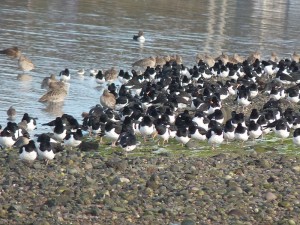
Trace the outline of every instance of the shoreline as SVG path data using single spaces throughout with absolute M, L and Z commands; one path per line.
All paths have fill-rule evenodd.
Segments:
M 67 150 L 58 155 L 48 166 L 41 160 L 36 161 L 31 165 L 24 166 L 24 162 L 17 160 L 16 152 L 10 151 L 3 151 L 3 156 L 0 160 L 1 167 L 0 224 L 134 224 L 276 224 L 298 224 L 300 209 L 300 177 L 300 156 L 293 156 L 283 155 L 272 152 L 267 153 L 247 152 L 241 155 L 230 153 L 221 153 L 211 157 L 202 158 L 170 155 L 170 157 L 164 157 L 160 155 L 147 157 L 123 157 L 116 154 L 110 157 L 103 157 L 95 154 L 92 158 L 88 152 Z

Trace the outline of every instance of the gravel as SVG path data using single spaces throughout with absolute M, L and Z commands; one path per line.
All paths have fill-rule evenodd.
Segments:
M 279 154 L 275 152 L 259 153 L 251 151 L 238 155 L 234 153 L 222 153 L 211 157 L 203 158 L 167 155 L 133 156 L 129 154 L 128 157 L 114 154 L 104 157 L 97 154 L 90 155 L 88 151 L 80 152 L 73 149 L 65 151 L 57 155 L 55 159 L 47 165 L 43 161 L 37 160 L 30 165 L 18 160 L 17 150 L 2 150 L 0 162 L 1 166 L 0 175 L 0 224 L 149 224 L 191 225 L 200 224 L 299 224 L 300 206 L 300 157 Z

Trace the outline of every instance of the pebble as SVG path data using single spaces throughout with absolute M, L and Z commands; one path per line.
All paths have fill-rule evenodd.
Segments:
M 298 165 L 296 166 L 294 166 L 293 169 L 294 171 L 299 172 L 300 172 L 300 166 Z
M 186 219 L 182 221 L 181 224 L 182 225 L 195 225 L 196 224 L 195 221 L 194 221 L 190 219 Z
M 238 209 L 234 209 L 230 210 L 227 214 L 232 216 L 236 216 L 240 217 L 245 216 L 245 214 L 242 210 Z
M 112 207 L 111 210 L 115 212 L 122 213 L 126 212 L 128 211 L 124 208 L 120 207 Z
M 151 158 L 130 156 L 127 158 L 117 157 L 89 160 L 84 156 L 75 155 L 78 160 L 72 159 L 72 165 L 58 157 L 47 167 L 40 161 L 42 168 L 37 170 L 32 167 L 24 167 L 23 163 L 18 162 L 12 170 L 5 162 L 0 160 L 2 180 L 0 178 L 0 200 L 8 203 L 0 206 L 0 224 L 7 224 L 7 218 L 11 219 L 13 224 L 24 224 L 25 220 L 32 225 L 35 221 L 48 221 L 50 215 L 61 217 L 62 222 L 55 220 L 50 223 L 65 224 L 72 223 L 71 215 L 86 215 L 92 223 L 106 224 L 108 220 L 116 224 L 128 223 L 133 224 L 153 224 L 153 220 L 163 224 L 169 224 L 173 221 L 182 221 L 178 224 L 216 224 L 274 224 L 281 220 L 288 224 L 298 224 L 299 207 L 298 173 L 293 167 L 299 165 L 296 160 L 280 169 L 277 164 L 281 164 L 280 156 L 261 153 L 254 155 L 249 153 L 239 156 L 228 154 L 220 154 L 216 157 L 200 158 L 151 156 Z M 268 170 L 261 166 L 262 158 L 272 165 Z M 22 208 L 15 210 L 18 205 L 14 202 L 22 202 Z M 44 168 L 50 169 L 45 175 Z M 28 209 L 32 210 L 28 217 Z M 35 208 L 40 203 L 41 207 Z
M 265 198 L 266 196 L 266 200 L 269 201 L 271 201 L 277 199 L 277 197 L 274 193 L 270 192 L 267 192 Z

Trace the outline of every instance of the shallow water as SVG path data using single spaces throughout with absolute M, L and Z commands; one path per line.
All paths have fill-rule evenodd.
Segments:
M 152 55 L 181 54 L 187 67 L 195 64 L 195 54 L 207 52 L 216 56 L 223 52 L 230 54 L 235 52 L 245 56 L 256 50 L 260 50 L 266 59 L 274 49 L 282 57 L 289 57 L 292 52 L 299 49 L 298 45 L 300 34 L 299 24 L 300 16 L 300 4 L 297 0 L 243 1 L 226 0 L 222 1 L 212 0 L 192 0 L 188 1 L 170 0 L 146 0 L 142 1 L 132 0 L 117 1 L 85 0 L 62 1 L 58 0 L 46 1 L 29 0 L 25 1 L 9 0 L 2 0 L 0 11 L 0 49 L 18 45 L 24 54 L 34 61 L 36 69 L 29 73 L 32 79 L 28 81 L 21 81 L 16 78 L 21 72 L 17 66 L 17 61 L 4 56 L 0 54 L 0 77 L 1 81 L 0 98 L 0 125 L 6 126 L 6 110 L 13 104 L 18 113 L 16 122 L 20 121 L 25 111 L 38 119 L 38 124 L 45 123 L 64 113 L 69 113 L 79 119 L 82 112 L 99 103 L 101 89 L 97 85 L 93 77 L 88 76 L 90 69 L 94 68 L 106 70 L 114 66 L 119 69 L 131 70 L 130 65 L 138 59 Z M 72 73 L 69 93 L 63 104 L 57 107 L 50 107 L 37 101 L 45 92 L 40 86 L 42 79 L 52 73 L 57 75 L 65 68 L 69 68 Z M 141 45 L 133 41 L 131 37 L 140 30 L 144 30 L 146 39 L 145 44 Z M 83 68 L 87 71 L 84 77 L 77 76 L 76 70 Z M 39 132 L 43 131 L 39 125 Z

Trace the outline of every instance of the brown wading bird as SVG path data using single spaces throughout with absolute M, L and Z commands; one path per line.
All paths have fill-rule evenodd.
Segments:
M 148 57 L 150 58 L 145 58 L 137 61 L 132 64 L 132 67 L 136 67 L 147 68 L 147 67 L 154 68 L 156 64 L 156 58 L 152 56 Z
M 201 60 L 205 63 L 210 67 L 214 66 L 215 62 L 214 58 L 206 53 L 204 56 L 200 54 L 197 54 L 196 57 L 196 61 L 197 63 Z
M 19 67 L 23 72 L 27 72 L 33 70 L 35 67 L 31 60 L 22 55 L 20 55 L 18 62 Z
M 166 56 L 161 57 L 157 56 L 156 59 L 156 66 L 162 66 L 166 64 L 166 62 L 170 61 L 170 56 L 168 55 Z
M 270 61 L 274 62 L 278 62 L 279 60 L 278 56 L 276 52 L 273 51 L 271 52 Z
M 298 53 L 294 52 L 291 57 L 292 60 L 297 62 L 297 64 L 300 60 L 300 55 Z
M 57 80 L 56 81 L 56 76 L 53 74 L 51 74 L 50 77 L 45 77 L 42 82 L 41 84 L 41 88 L 44 89 L 48 89 L 52 82 L 56 82 Z
M 55 82 L 51 82 L 49 85 L 49 89 L 39 100 L 39 102 L 51 102 L 55 103 L 64 101 L 64 100 L 67 95 L 67 85 L 62 81 L 57 81 Z
M 223 53 L 214 60 L 216 61 L 221 60 L 225 66 L 227 64 L 229 60 L 229 56 L 223 52 L 221 52 Z
M 104 72 L 104 76 L 106 81 L 110 83 L 114 82 L 117 78 L 118 76 L 118 72 L 113 66 L 112 68 Z
M 21 55 L 21 51 L 17 48 L 19 47 L 10 47 L 12 48 L 3 49 L 5 50 L 0 50 L 0 54 L 4 54 L 12 58 L 19 58 Z
M 16 115 L 16 111 L 14 107 L 12 106 L 10 106 L 10 107 L 7 111 L 8 120 L 13 120 L 14 119 Z
M 247 59 L 247 61 L 250 63 L 248 64 L 253 64 L 254 63 L 256 59 L 261 60 L 261 53 L 258 51 L 254 51 L 256 52 L 251 53 Z
M 171 56 L 170 55 L 170 60 L 168 61 L 172 62 L 176 62 L 178 64 L 182 64 L 182 57 L 181 56 L 176 54 L 177 55 Z
M 240 63 L 242 63 L 245 59 L 245 58 L 241 56 L 236 53 L 234 53 L 230 61 L 235 64 Z
M 116 104 L 116 99 L 114 95 L 115 94 L 110 93 L 109 90 L 105 89 L 103 92 L 102 96 L 100 98 L 100 104 L 105 108 L 114 109 Z

